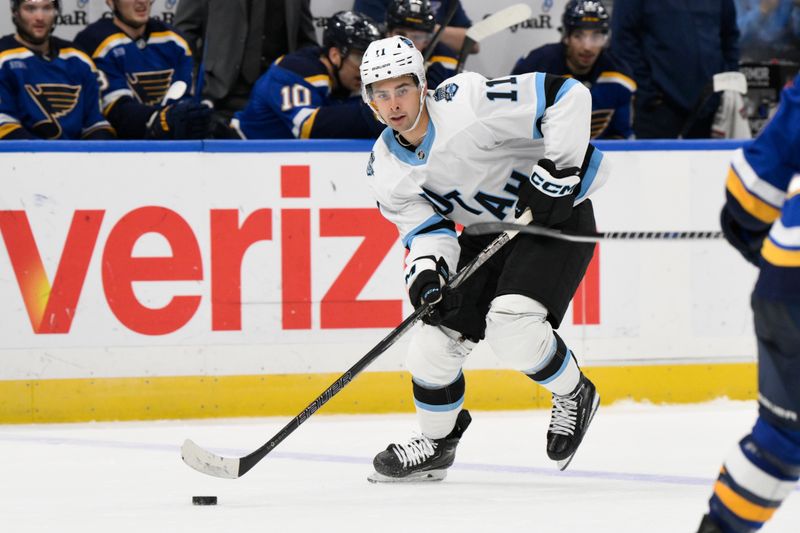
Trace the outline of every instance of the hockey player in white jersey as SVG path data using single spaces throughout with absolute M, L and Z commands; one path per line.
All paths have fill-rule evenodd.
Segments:
M 362 97 L 388 126 L 375 144 L 367 168 L 368 182 L 383 215 L 397 226 L 408 253 L 405 274 L 411 304 L 435 303 L 411 342 L 407 358 L 421 433 L 404 443 L 393 443 L 375 457 L 371 481 L 442 480 L 455 458 L 457 443 L 472 419 L 463 406 L 465 382 L 461 366 L 478 341 L 484 340 L 498 357 L 552 392 L 553 405 L 545 450 L 563 471 L 570 462 L 600 402 L 594 385 L 583 375 L 572 352 L 556 331 L 593 255 L 594 245 L 518 235 L 455 291 L 444 289 L 448 276 L 473 258 L 494 236 L 457 236 L 455 225 L 514 219 L 530 208 L 535 224 L 581 232 L 596 231 L 590 196 L 603 182 L 607 173 L 602 153 L 590 145 L 591 98 L 588 90 L 577 81 L 538 72 L 489 80 L 476 73 L 463 73 L 444 81 L 434 93 L 427 91 L 422 55 L 407 38 L 396 36 L 371 43 L 361 63 Z

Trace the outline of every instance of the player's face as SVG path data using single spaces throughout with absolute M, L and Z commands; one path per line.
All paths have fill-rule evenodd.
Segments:
M 418 116 L 420 103 L 420 90 L 412 77 L 408 76 L 386 80 L 371 84 L 373 102 L 377 111 L 383 120 L 393 129 L 397 131 L 405 131 L 411 128 Z
M 116 7 L 120 14 L 122 19 L 127 23 L 132 23 L 136 25 L 145 25 L 150 17 L 151 5 L 151 0 L 107 0 L 107 4 L 112 8 Z
M 358 92 L 361 88 L 360 65 L 363 55 L 363 51 L 353 50 L 342 60 L 339 72 L 339 79 L 343 87 L 352 93 Z
M 571 65 L 576 66 L 583 70 L 587 70 L 591 69 L 606 43 L 607 39 L 607 34 L 599 30 L 583 30 L 579 29 L 574 31 L 566 38 L 567 54 L 568 61 Z
M 387 37 L 398 36 L 405 37 L 412 41 L 417 49 L 423 52 L 432 39 L 432 33 L 406 28 L 396 28 L 387 33 Z
M 48 38 L 54 24 L 57 13 L 56 7 L 51 0 L 28 0 L 20 5 L 18 16 L 18 21 L 23 32 L 27 34 L 26 36 L 34 42 L 42 42 Z

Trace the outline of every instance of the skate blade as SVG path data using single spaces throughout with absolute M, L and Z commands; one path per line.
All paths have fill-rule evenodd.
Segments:
M 584 433 L 584 437 L 590 425 L 599 406 L 600 398 L 599 394 L 595 394 L 589 420 L 587 423 L 586 429 Z M 564 471 L 568 467 L 577 451 L 577 448 L 574 453 L 565 459 L 557 461 L 557 466 L 560 471 Z M 578 447 L 580 447 L 580 443 Z
M 403 477 L 392 477 L 381 474 L 377 472 L 373 472 L 367 479 L 370 483 L 419 483 L 437 481 L 442 481 L 447 476 L 447 470 L 433 470 L 429 471 L 416 473 Z

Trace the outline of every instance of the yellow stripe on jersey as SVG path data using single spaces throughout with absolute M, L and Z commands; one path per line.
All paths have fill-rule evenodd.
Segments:
M 457 64 L 457 59 L 448 56 L 444 56 L 438 55 L 440 56 L 433 56 L 429 59 L 431 63 L 441 63 L 454 69 Z
M 72 57 L 76 57 L 84 62 L 90 67 L 92 71 L 96 71 L 96 67 L 94 63 L 90 57 L 82 51 L 75 48 L 64 48 L 59 51 L 59 57 L 63 59 L 67 59 Z
M 776 220 L 780 215 L 780 210 L 765 202 L 748 191 L 734 169 L 730 167 L 726 185 L 727 189 L 748 213 L 759 220 L 765 223 L 770 224 Z
M 320 74 L 318 75 L 310 76 L 303 79 L 308 83 L 317 87 L 321 87 L 330 86 L 330 77 L 325 74 Z
M 192 55 L 191 49 L 185 39 L 175 32 L 169 30 L 167 31 L 151 33 L 148 39 L 148 42 L 161 42 L 170 41 L 175 43 L 182 48 L 183 48 L 188 56 Z
M 723 504 L 736 515 L 744 520 L 755 522 L 766 522 L 775 512 L 777 508 L 770 508 L 759 505 L 747 500 L 722 482 L 717 481 L 714 488 L 714 492 Z
M 600 83 L 616 82 L 628 88 L 631 92 L 635 92 L 637 89 L 637 84 L 633 79 L 619 72 L 611 71 L 604 71 L 599 76 L 597 82 Z
M 128 36 L 121 32 L 110 35 L 101 42 L 92 54 L 92 58 L 102 57 L 106 55 L 111 49 L 119 44 L 125 44 L 132 41 Z
M 761 252 L 763 258 L 773 265 L 781 267 L 800 267 L 800 250 L 791 250 L 783 248 L 777 245 L 770 239 L 765 239 Z
M 1 53 L 0 54 L 0 69 L 4 63 L 9 60 L 29 57 L 35 55 L 31 51 L 24 47 L 20 47 L 7 50 Z
M 311 135 L 311 131 L 317 114 L 320 108 L 315 109 L 303 123 L 301 129 L 299 138 L 304 139 L 308 139 Z
M 17 129 L 21 128 L 21 125 L 18 123 L 8 123 L 0 126 L 0 138 L 4 138 Z

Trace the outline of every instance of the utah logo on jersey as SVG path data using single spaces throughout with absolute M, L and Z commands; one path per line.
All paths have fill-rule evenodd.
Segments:
M 451 101 L 455 95 L 458 90 L 458 85 L 454 83 L 449 83 L 445 85 L 436 89 L 434 93 L 434 99 L 437 101 L 445 100 L 447 101 Z
M 130 73 L 126 74 L 128 85 L 134 92 L 139 100 L 146 105 L 159 105 L 162 101 L 172 82 L 174 73 L 174 69 L 167 69 L 167 70 Z
M 45 118 L 34 125 L 36 132 L 44 138 L 58 138 L 62 132 L 58 119 L 67 115 L 77 106 L 82 87 L 78 85 L 71 85 L 52 83 L 44 83 L 34 85 L 26 84 L 24 89 L 42 112 Z

